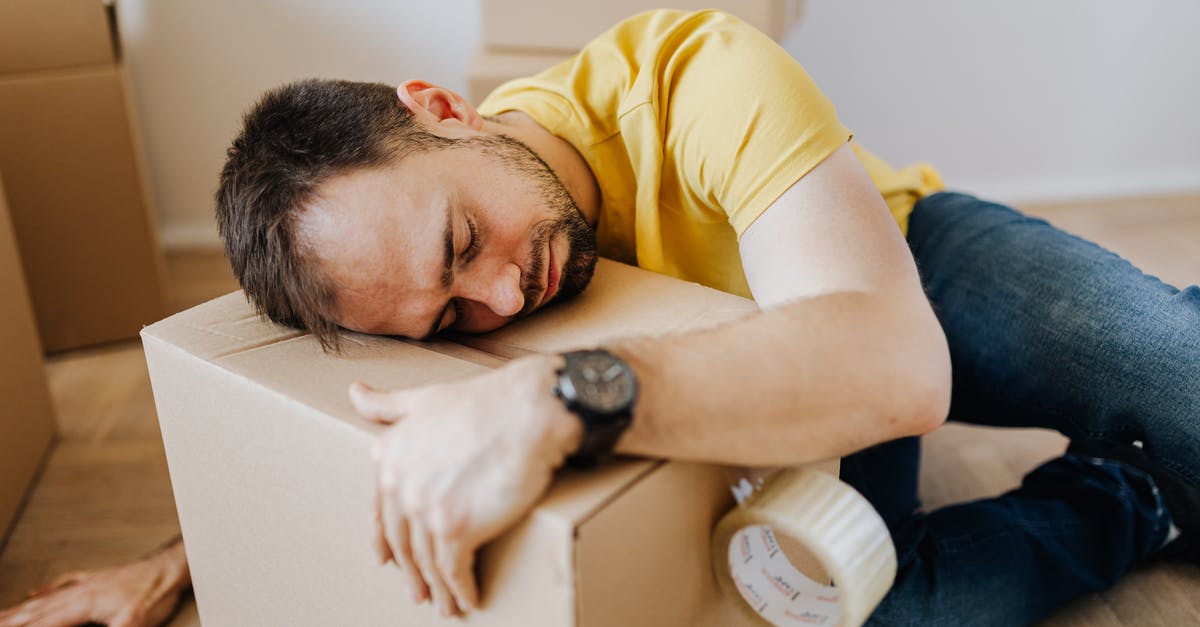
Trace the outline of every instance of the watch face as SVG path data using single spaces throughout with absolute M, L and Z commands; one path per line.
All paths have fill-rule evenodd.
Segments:
M 573 389 L 574 397 L 578 403 L 592 412 L 603 414 L 626 410 L 632 402 L 636 394 L 636 381 L 633 373 L 624 363 L 607 352 L 597 351 L 583 354 L 574 360 L 567 370 L 567 379 Z

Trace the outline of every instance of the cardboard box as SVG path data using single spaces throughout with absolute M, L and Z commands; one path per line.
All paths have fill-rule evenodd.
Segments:
M 70 68 L 89 65 L 110 64 L 115 61 L 115 40 L 108 7 L 100 0 L 0 0 L 0 74 Z
M 373 489 L 369 446 L 381 427 L 356 416 L 345 389 L 355 379 L 386 387 L 409 387 L 470 377 L 528 350 L 548 352 L 590 346 L 630 334 L 667 333 L 716 325 L 757 310 L 751 301 L 602 259 L 590 288 L 578 299 L 486 336 L 424 343 L 353 334 L 345 334 L 346 352 L 338 356 L 323 354 L 313 337 L 261 321 L 238 292 L 173 316 L 144 330 L 142 334 L 201 620 L 209 627 L 232 625 L 443 625 L 431 608 L 410 603 L 395 566 L 378 566 L 371 545 Z M 535 511 L 477 556 L 483 606 L 462 622 L 474 625 L 523 627 L 709 625 L 726 627 L 751 624 L 733 599 L 720 595 L 710 564 L 710 534 L 716 521 L 732 504 L 726 477 L 718 467 L 701 465 L 624 458 L 587 472 L 562 471 Z
M 0 181 L 0 348 L 0 424 L 0 547 L 4 544 L 21 505 L 38 471 L 55 433 L 54 415 L 35 325 L 28 299 L 15 240 L 11 230 L 2 181 Z
M 472 102 L 479 103 L 496 88 L 505 82 L 516 78 L 532 76 L 568 58 L 571 54 L 560 52 L 509 52 L 489 50 L 480 48 L 472 59 L 468 75 L 468 97 Z
M 481 0 L 483 46 L 497 49 L 557 51 L 575 51 L 608 28 L 626 18 L 649 9 L 662 8 L 690 10 L 720 9 L 736 15 L 778 41 L 798 22 L 802 14 L 803 0 L 714 0 L 706 2 L 691 0 L 659 0 L 652 2 L 637 0 L 611 0 L 607 2 L 554 2 L 543 0 Z
M 109 65 L 76 69 L 0 76 L 0 168 L 6 179 L 10 209 L 44 350 L 55 351 L 135 336 L 142 326 L 161 318 L 165 310 L 162 281 L 162 262 L 140 165 L 140 146 L 133 141 L 122 70 L 117 66 Z

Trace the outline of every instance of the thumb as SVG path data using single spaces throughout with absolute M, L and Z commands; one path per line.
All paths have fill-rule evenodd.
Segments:
M 404 416 L 403 392 L 391 392 L 377 390 L 361 382 L 355 382 L 349 388 L 349 397 L 352 404 L 357 411 L 366 418 L 385 424 L 393 424 Z

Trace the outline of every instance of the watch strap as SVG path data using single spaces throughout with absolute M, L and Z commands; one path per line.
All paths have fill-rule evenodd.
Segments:
M 631 422 L 631 416 L 627 413 L 602 423 L 588 422 L 585 418 L 583 436 L 579 448 L 571 455 L 567 457 L 566 464 L 575 468 L 593 468 L 598 462 L 599 458 L 611 452 L 619 439 Z
M 622 410 L 612 413 L 598 413 L 581 404 L 578 399 L 570 398 L 562 391 L 562 377 L 572 366 L 574 361 L 587 355 L 601 352 L 623 364 L 623 360 L 604 349 L 592 350 L 571 351 L 563 354 L 564 366 L 558 371 L 559 381 L 555 387 L 555 395 L 563 401 L 567 410 L 575 414 L 582 424 L 583 432 L 580 444 L 574 453 L 567 457 L 566 464 L 576 468 L 589 468 L 595 466 L 600 458 L 613 450 L 621 436 L 632 421 L 633 400 Z M 636 381 L 633 395 L 636 400 Z

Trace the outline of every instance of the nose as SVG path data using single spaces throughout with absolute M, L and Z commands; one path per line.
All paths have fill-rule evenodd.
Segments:
M 485 305 L 498 317 L 513 317 L 521 311 L 525 303 L 524 295 L 521 289 L 521 268 L 515 264 L 507 263 L 491 272 L 472 277 L 471 286 L 463 290 L 462 296 Z

